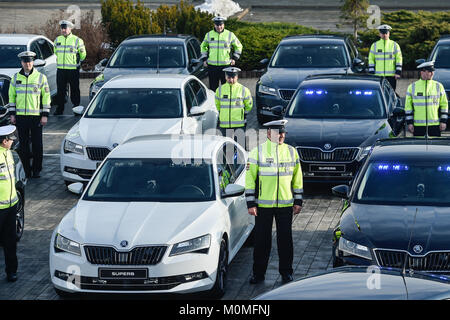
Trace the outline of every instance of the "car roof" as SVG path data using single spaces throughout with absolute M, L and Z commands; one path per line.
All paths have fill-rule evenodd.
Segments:
M 441 44 L 441 43 L 450 44 L 450 34 L 446 34 L 448 35 L 443 35 L 439 38 L 438 43 Z
M 431 138 L 427 139 L 423 138 L 396 138 L 392 139 L 384 139 L 377 142 L 372 151 L 370 158 L 371 161 L 400 161 L 415 160 L 434 161 L 432 160 L 450 162 L 450 139 L 446 138 Z
M 0 34 L 0 44 L 5 45 L 5 44 L 18 45 L 26 45 L 31 41 L 34 39 L 39 37 L 46 38 L 45 36 L 33 34 Z
M 358 86 L 368 88 L 366 87 L 370 87 L 379 88 L 380 84 L 383 80 L 382 77 L 377 76 L 373 75 L 357 74 L 321 74 L 317 75 L 312 75 L 305 78 L 302 82 L 300 86 L 309 85 L 336 85 L 343 84 L 358 87 Z
M 108 158 L 149 158 L 198 159 L 211 160 L 215 154 L 215 150 L 222 145 L 225 141 L 234 142 L 230 138 L 217 135 L 196 135 L 188 134 L 178 135 L 161 134 L 157 135 L 149 135 L 134 137 L 127 140 L 115 148 L 108 156 Z
M 311 43 L 309 44 L 317 43 L 321 44 L 326 43 L 331 43 L 340 44 L 345 41 L 345 37 L 341 36 L 333 35 L 293 35 L 285 37 L 281 40 L 280 45 L 292 44 L 303 43 Z
M 179 74 L 132 74 L 128 75 L 123 75 L 117 76 L 108 81 L 103 87 L 104 88 L 160 88 L 181 88 L 186 79 L 195 77 L 191 75 Z
M 126 45 L 148 44 L 160 42 L 169 43 L 184 43 L 186 39 L 192 38 L 192 36 L 188 35 L 167 35 L 161 34 L 159 35 L 141 35 L 131 36 L 125 39 L 121 44 Z

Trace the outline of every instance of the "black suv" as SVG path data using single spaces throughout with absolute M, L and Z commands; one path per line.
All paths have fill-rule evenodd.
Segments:
M 193 74 L 200 79 L 207 77 L 207 70 L 200 59 L 200 43 L 198 39 L 189 35 L 141 35 L 128 37 L 120 44 L 109 59 L 103 59 L 99 64 L 105 67 L 102 73 L 90 84 L 89 94 L 90 100 L 94 96 L 103 85 L 105 83 L 112 78 L 119 75 L 150 73 Z
M 329 73 L 351 73 L 364 71 L 364 63 L 356 48 L 349 38 L 331 35 L 299 35 L 285 37 L 278 45 L 271 59 L 263 59 L 260 64 L 267 65 L 267 70 L 256 83 L 256 102 L 258 121 L 261 123 L 272 119 L 271 107 L 279 105 L 287 105 L 301 81 L 309 75 Z
M 407 138 L 403 139 L 388 139 L 377 142 L 355 179 L 351 187 L 344 185 L 333 187 L 333 193 L 344 199 L 340 221 L 334 233 L 333 256 L 333 265 L 377 265 L 382 267 L 411 269 L 419 271 L 438 273 L 450 273 L 450 199 L 448 195 L 450 191 L 450 140 L 443 138 L 424 139 L 420 138 Z
M 404 122 L 405 118 L 401 101 L 386 79 L 377 76 L 352 74 L 348 75 L 333 74 L 331 75 L 319 75 L 307 77 L 300 85 L 284 114 L 288 122 L 286 126 L 287 131 L 286 142 L 296 147 L 299 154 L 305 182 L 324 182 L 328 183 L 347 182 L 353 178 L 361 163 L 376 140 L 396 136 L 405 128 Z M 283 106 L 277 106 L 272 110 L 279 115 L 283 115 Z

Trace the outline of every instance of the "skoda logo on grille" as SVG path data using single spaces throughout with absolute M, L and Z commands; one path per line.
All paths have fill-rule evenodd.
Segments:
M 423 249 L 424 248 L 420 245 L 416 245 L 413 247 L 413 251 L 417 254 L 418 254 L 422 253 Z
M 326 150 L 330 150 L 331 148 L 331 144 L 327 143 L 324 145 L 324 149 Z
M 120 242 L 120 246 L 123 247 L 127 247 L 128 245 L 128 241 L 124 240 Z

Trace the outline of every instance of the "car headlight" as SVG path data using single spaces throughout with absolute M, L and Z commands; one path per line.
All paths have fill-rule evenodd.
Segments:
M 175 244 L 172 248 L 171 252 L 169 256 L 172 256 L 191 252 L 204 253 L 206 253 L 210 246 L 211 238 L 210 234 L 208 234 L 203 236 L 185 241 Z
M 358 256 L 367 259 L 372 260 L 372 256 L 368 247 L 364 246 L 348 240 L 344 238 L 341 236 L 339 239 L 339 250 L 343 251 L 345 253 L 349 253 L 347 254 Z
M 368 146 L 370 147 L 365 147 L 361 149 L 359 154 L 357 158 L 357 160 L 358 162 L 363 160 L 371 151 L 372 150 L 372 146 Z
M 65 140 L 64 147 L 64 153 L 74 153 L 82 155 L 84 154 L 84 150 L 83 146 L 75 143 L 68 140 Z
M 259 93 L 261 93 L 271 95 L 277 96 L 277 90 L 274 88 L 270 87 L 260 84 L 259 89 L 258 88 Z
M 56 236 L 54 245 L 56 253 L 57 252 L 64 251 L 70 253 L 80 256 L 81 256 L 81 248 L 80 244 L 76 242 L 62 236 L 58 233 Z

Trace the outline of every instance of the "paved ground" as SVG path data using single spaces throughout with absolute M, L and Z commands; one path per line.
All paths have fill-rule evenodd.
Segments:
M 18 269 L 19 280 L 15 283 L 7 283 L 3 275 L 4 265 L 4 255 L 0 253 L 0 299 L 58 299 L 51 284 L 48 263 L 49 244 L 52 231 L 62 218 L 76 203 L 78 198 L 66 190 L 60 172 L 58 155 L 61 142 L 65 134 L 78 119 L 70 114 L 71 111 L 67 104 L 64 116 L 49 118 L 49 123 L 44 129 L 44 160 L 42 178 L 30 180 L 26 187 L 25 226 L 24 236 L 18 245 L 19 271 Z M 301 213 L 294 218 L 293 226 L 294 248 L 294 279 L 326 270 L 331 267 L 331 246 L 332 232 L 339 219 L 340 200 L 331 195 L 329 186 L 306 186 L 304 207 Z M 273 247 L 265 282 L 254 287 L 248 284 L 252 268 L 252 247 L 243 247 L 231 263 L 228 281 L 228 290 L 223 299 L 231 300 L 240 299 L 249 299 L 280 285 L 276 240 L 274 231 L 273 238 Z M 87 95 L 90 79 L 81 79 L 82 105 L 87 105 Z M 240 79 L 241 83 L 250 88 L 254 96 L 256 79 Z M 257 128 L 255 109 L 249 115 L 249 127 Z M 399 93 L 405 92 L 407 84 L 412 80 L 401 80 L 398 85 Z

